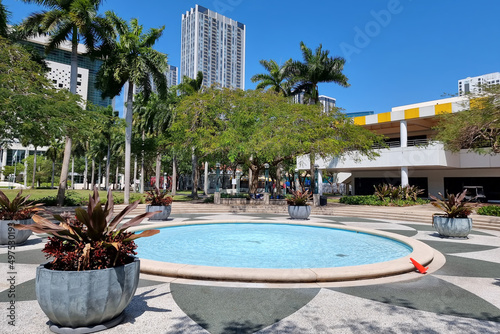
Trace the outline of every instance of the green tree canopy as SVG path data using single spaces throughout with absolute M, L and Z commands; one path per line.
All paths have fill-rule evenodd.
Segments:
M 337 112 L 323 113 L 320 106 L 295 104 L 288 99 L 275 94 L 261 91 L 247 91 L 223 89 L 209 89 L 194 95 L 185 97 L 179 104 L 172 130 L 179 146 L 191 145 L 204 155 L 227 157 L 230 161 L 250 165 L 256 178 L 266 162 L 274 166 L 282 161 L 306 154 L 317 154 L 321 156 L 340 155 L 354 152 L 371 157 L 375 154 L 372 150 L 373 143 L 381 141 L 381 137 L 352 123 L 352 120 Z
M 457 113 L 441 115 L 438 125 L 434 129 L 438 131 L 435 139 L 444 143 L 446 149 L 455 152 L 464 149 L 481 153 L 500 153 L 500 84 L 488 87 L 484 87 L 484 93 L 480 95 L 475 94 L 469 95 L 466 104 L 466 110 Z

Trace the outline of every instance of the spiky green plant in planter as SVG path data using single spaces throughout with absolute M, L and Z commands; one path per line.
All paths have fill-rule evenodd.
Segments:
M 146 212 L 160 211 L 160 212 L 151 217 L 150 220 L 167 220 L 171 212 L 171 205 L 173 201 L 172 196 L 168 195 L 167 191 L 163 191 L 156 187 L 155 188 L 147 192 L 146 199 L 147 206 L 146 207 Z
M 139 202 L 135 202 L 113 217 L 113 199 L 111 191 L 108 191 L 107 201 L 102 205 L 97 189 L 94 189 L 93 195 L 89 196 L 88 209 L 76 208 L 75 214 L 65 213 L 54 217 L 60 224 L 55 224 L 48 219 L 35 215 L 33 225 L 14 225 L 17 229 L 49 234 L 49 239 L 42 251 L 53 260 L 37 268 L 36 289 L 37 299 L 42 309 L 53 324 L 52 331 L 61 332 L 65 327 L 76 328 L 84 327 L 86 333 L 110 327 L 120 322 L 123 317 L 122 312 L 132 299 L 138 285 L 140 264 L 138 259 L 134 257 L 136 248 L 135 239 L 156 234 L 159 230 L 147 230 L 137 234 L 126 230 L 131 227 L 138 225 L 142 220 L 155 214 L 155 212 L 141 214 L 121 224 L 126 215 L 136 208 Z
M 43 208 L 39 207 L 44 204 L 34 204 L 28 200 L 31 195 L 23 196 L 21 189 L 12 201 L 0 190 L 0 244 L 6 245 L 7 244 L 11 245 L 22 244 L 28 239 L 31 234 L 30 230 L 22 231 L 14 229 L 12 225 L 15 224 L 24 225 L 33 224 L 32 216 Z
M 302 219 L 300 220 L 308 219 L 311 211 L 311 207 L 306 203 L 311 197 L 311 193 L 308 191 L 304 191 L 296 190 L 292 191 L 292 195 L 288 195 L 286 199 L 288 204 L 288 210 L 289 214 L 292 219 Z
M 433 226 L 440 235 L 447 237 L 467 237 L 472 228 L 472 219 L 468 217 L 472 212 L 471 206 L 464 201 L 467 189 L 457 195 L 452 194 L 448 194 L 446 198 L 439 192 L 441 199 L 431 195 L 430 197 L 435 201 L 430 204 L 442 210 L 445 214 L 433 214 Z

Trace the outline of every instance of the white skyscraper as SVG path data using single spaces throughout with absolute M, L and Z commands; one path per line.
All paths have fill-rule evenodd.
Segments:
M 194 8 L 182 15 L 181 50 L 181 80 L 184 75 L 195 79 L 198 71 L 202 71 L 204 78 L 203 84 L 209 86 L 216 83 L 223 87 L 244 89 L 245 75 L 245 40 L 246 26 L 240 23 L 196 4 Z
M 460 96 L 470 93 L 481 93 L 482 91 L 481 86 L 484 86 L 496 84 L 500 84 L 500 72 L 494 72 L 496 73 L 485 74 L 480 76 L 474 77 L 469 77 L 465 79 L 458 80 L 458 91 Z
M 176 86 L 178 83 L 178 68 L 175 66 L 169 65 L 169 70 L 166 75 L 167 79 L 167 86 L 169 87 Z

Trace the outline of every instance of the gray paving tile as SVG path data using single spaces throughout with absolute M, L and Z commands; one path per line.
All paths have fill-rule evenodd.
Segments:
M 470 243 L 467 239 L 462 239 L 463 242 L 451 242 L 443 241 L 421 240 L 427 244 L 431 247 L 445 254 L 461 253 L 465 253 L 483 251 L 499 248 L 498 247 L 475 244 Z
M 49 261 L 45 256 L 45 253 L 41 253 L 41 249 L 36 250 L 22 251 L 17 248 L 15 252 L 15 263 L 24 264 L 37 264 L 45 263 Z M 8 258 L 8 254 L 0 254 L 0 263 L 7 263 Z
M 435 274 L 452 276 L 473 277 L 496 278 L 500 278 L 500 265 L 497 263 L 486 261 L 479 260 L 475 259 L 473 260 L 465 258 L 459 256 L 447 255 L 445 264 L 442 268 L 435 272 Z
M 491 321 L 500 322 L 500 309 L 489 303 L 472 293 L 448 282 L 429 275 L 420 279 L 406 282 L 381 285 L 344 288 L 331 288 L 331 290 L 392 305 L 442 314 Z
M 410 237 L 414 236 L 418 234 L 418 231 L 414 230 L 398 230 L 386 229 L 382 229 L 382 231 L 398 234 L 405 236 Z
M 270 325 L 286 317 L 300 309 L 314 298 L 321 289 L 268 289 L 246 288 L 224 288 L 220 287 L 188 285 L 171 283 L 170 287 L 174 299 L 178 306 L 192 319 L 212 334 L 221 333 L 251 333 Z

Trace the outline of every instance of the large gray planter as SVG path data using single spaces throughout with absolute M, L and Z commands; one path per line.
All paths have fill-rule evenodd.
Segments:
M 35 222 L 31 219 L 19 220 L 0 220 L 0 244 L 5 245 L 9 244 L 11 245 L 15 245 L 24 243 L 29 237 L 33 232 L 30 230 L 18 230 L 13 227 L 11 227 L 7 224 L 17 224 L 30 225 Z
M 288 209 L 289 214 L 292 219 L 299 219 L 304 220 L 308 219 L 309 216 L 311 211 L 311 207 L 307 205 L 305 206 L 296 206 L 290 205 L 289 204 Z
M 466 237 L 470 232 L 472 228 L 472 218 L 449 218 L 444 216 L 434 215 L 433 218 L 433 223 L 434 227 L 439 234 L 443 236 L 450 237 Z
M 56 329 L 89 327 L 94 329 L 84 333 L 105 329 L 111 325 L 100 329 L 99 325 L 107 322 L 116 325 L 113 320 L 121 315 L 122 311 L 129 305 L 136 291 L 139 280 L 140 262 L 138 258 L 134 258 L 133 262 L 125 265 L 107 269 L 83 271 L 61 271 L 47 269 L 44 264 L 37 267 L 36 276 L 36 294 L 38 302 L 41 308 L 54 325 L 50 329 L 55 332 L 65 333 L 64 329 L 60 331 Z
M 149 220 L 167 220 L 171 212 L 171 205 L 165 206 L 155 206 L 147 205 L 146 208 L 146 212 L 150 212 L 161 211 L 161 212 L 156 214 L 149 218 Z

